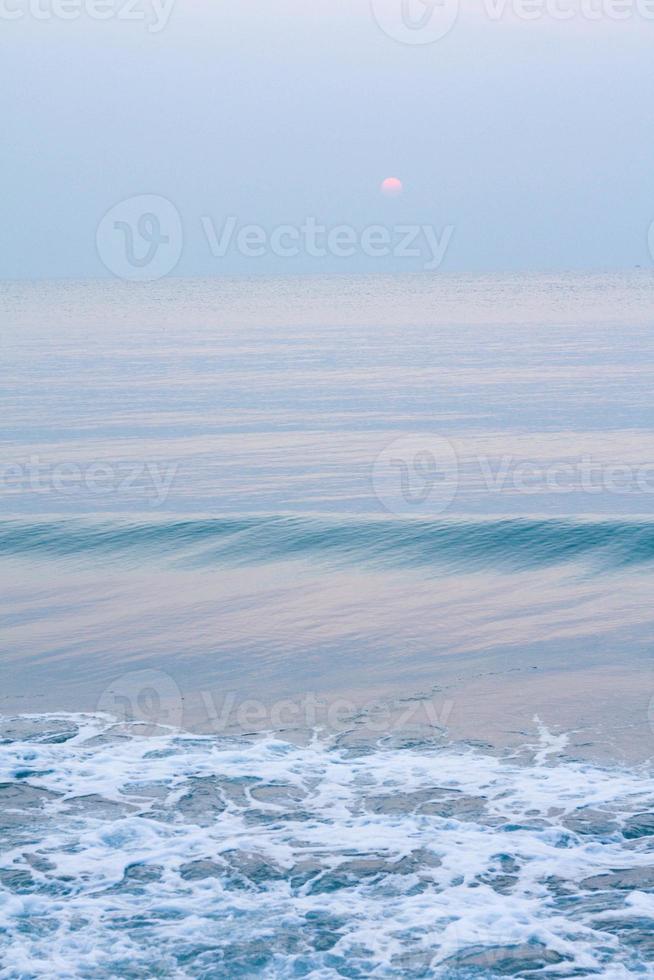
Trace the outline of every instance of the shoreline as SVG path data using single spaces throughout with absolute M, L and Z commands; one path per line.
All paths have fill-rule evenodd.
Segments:
M 5 694 L 0 699 L 0 719 L 103 715 L 135 733 L 150 736 L 170 729 L 185 735 L 264 738 L 272 735 L 303 745 L 316 736 L 327 744 L 349 739 L 361 745 L 394 744 L 474 745 L 495 752 L 518 750 L 537 741 L 540 726 L 566 739 L 566 757 L 605 765 L 639 766 L 654 761 L 654 699 L 651 695 L 653 675 L 647 669 L 606 667 L 589 670 L 545 671 L 537 668 L 512 666 L 502 670 L 478 669 L 465 678 L 451 677 L 432 687 L 391 692 L 386 688 L 314 693 L 285 692 L 274 700 L 255 693 L 223 692 L 206 688 L 171 697 L 171 686 L 179 691 L 170 674 L 154 670 L 133 671 L 119 686 L 110 685 L 99 703 L 90 701 L 75 705 L 57 695 L 18 698 Z

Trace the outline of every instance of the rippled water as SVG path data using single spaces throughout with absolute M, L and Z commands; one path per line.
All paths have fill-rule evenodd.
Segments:
M 654 317 L 649 273 L 602 276 L 458 277 L 174 282 L 140 286 L 111 283 L 4 284 L 0 557 L 1 736 L 0 977 L 335 977 L 654 976 L 654 782 L 654 675 L 652 668 L 654 521 Z
M 127 522 L 0 522 L 0 549 L 5 555 L 122 559 L 131 557 L 137 561 L 167 560 L 203 566 L 221 562 L 240 564 L 278 562 L 301 558 L 347 565 L 365 564 L 374 567 L 444 567 L 520 569 L 585 561 L 604 571 L 631 565 L 646 565 L 654 560 L 654 523 L 649 521 L 543 521 L 515 520 L 431 522 L 417 520 L 345 521 L 280 516 L 269 518 L 182 520 L 151 523 Z

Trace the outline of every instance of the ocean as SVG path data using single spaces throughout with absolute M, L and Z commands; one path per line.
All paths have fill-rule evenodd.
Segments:
M 0 977 L 122 978 L 602 977 L 654 976 L 654 675 L 651 655 L 654 543 L 654 283 L 648 271 L 610 274 L 364 277 L 0 284 L 3 359 L 0 548 L 0 769 Z

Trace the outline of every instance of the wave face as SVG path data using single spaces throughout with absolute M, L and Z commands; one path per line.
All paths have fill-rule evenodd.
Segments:
M 0 871 L 0 945 L 3 951 L 2 978 L 49 976 L 108 978 L 177 977 L 445 978 L 653 975 L 654 863 L 652 852 L 654 780 L 637 771 L 611 770 L 561 759 L 564 740 L 540 728 L 540 742 L 513 756 L 490 755 L 472 748 L 428 742 L 367 745 L 341 739 L 298 746 L 270 736 L 259 739 L 193 736 L 162 730 L 147 738 L 98 715 L 41 716 L 4 719 L 0 751 L 3 855 Z
M 380 567 L 502 567 L 513 570 L 588 561 L 601 571 L 648 564 L 654 560 L 654 522 L 639 521 L 499 520 L 479 521 L 341 520 L 280 516 L 146 522 L 114 522 L 90 523 L 71 520 L 30 523 L 18 521 L 0 522 L 0 554 L 29 557 L 77 558 L 90 557 L 145 559 L 149 556 L 177 558 L 198 564 L 271 562 L 297 559 L 326 561 L 341 565 L 363 564 Z

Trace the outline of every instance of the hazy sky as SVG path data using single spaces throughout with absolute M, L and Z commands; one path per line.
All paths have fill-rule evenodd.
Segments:
M 530 21 L 508 0 L 503 14 L 497 0 L 463 1 L 456 23 L 439 39 L 456 12 L 453 0 L 431 10 L 418 0 L 404 0 L 372 0 L 378 19 L 368 0 L 215 0 L 70 0 L 0 0 L 0 116 L 2 120 L 0 244 L 0 277 L 103 276 L 114 263 L 107 255 L 106 228 L 124 243 L 131 212 L 113 212 L 97 240 L 100 219 L 117 203 L 146 194 L 168 200 L 172 211 L 156 214 L 160 225 L 145 224 L 133 247 L 142 260 L 152 234 L 168 236 L 170 214 L 177 215 L 170 271 L 176 275 L 294 272 L 416 271 L 430 263 L 444 271 L 625 267 L 651 263 L 647 235 L 654 211 L 654 2 L 594 0 L 565 19 L 555 14 L 574 0 L 552 0 Z M 307 254 L 306 223 L 351 228 L 327 254 Z M 386 228 L 391 256 L 361 242 L 369 225 Z M 398 226 L 414 226 L 419 257 L 402 255 Z M 386 199 L 378 189 L 381 179 L 393 175 L 404 181 L 403 195 Z M 222 229 L 230 216 L 234 232 L 222 254 L 211 254 Z M 244 252 L 236 237 L 243 225 L 260 226 Z M 273 247 L 269 237 L 280 224 L 288 228 Z M 628 12 L 618 21 L 613 9 Z

